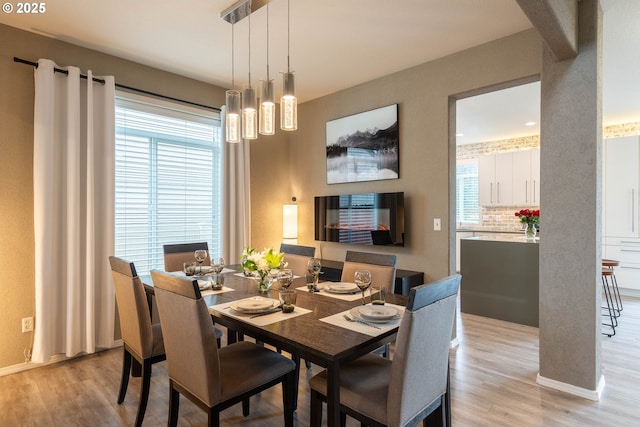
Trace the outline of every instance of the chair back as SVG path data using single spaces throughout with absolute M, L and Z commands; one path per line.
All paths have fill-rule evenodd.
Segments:
M 388 393 L 387 410 L 389 425 L 405 425 L 446 392 L 449 360 L 449 348 L 456 310 L 457 298 L 461 275 L 453 275 L 430 284 L 422 285 L 411 289 L 407 306 L 400 325 L 396 341 L 396 348 L 392 362 Z
M 341 277 L 341 281 L 348 282 L 354 282 L 355 270 L 370 270 L 372 279 L 372 287 L 384 286 L 387 292 L 393 292 L 394 288 L 396 272 L 395 263 L 396 265 L 396 256 L 394 255 L 369 253 L 352 251 L 347 251 Z
M 170 244 L 163 245 L 164 261 L 164 267 L 165 271 L 182 271 L 184 262 L 195 262 L 194 251 L 203 249 L 207 251 L 207 257 L 204 262 L 204 265 L 211 265 L 207 242 L 196 242 L 194 243 Z
M 197 281 L 171 275 L 154 270 L 151 274 L 154 285 L 160 320 L 163 331 L 169 378 L 192 393 L 197 398 L 212 407 L 219 402 L 221 397 L 220 367 L 216 339 L 215 328 L 205 302 L 201 296 Z
M 143 284 L 137 275 L 134 264 L 114 256 L 110 256 L 109 260 L 111 267 L 119 316 L 122 339 L 132 353 L 136 354 L 139 358 L 144 359 L 151 357 L 153 348 L 153 336 L 150 313 Z
M 307 246 L 294 245 L 282 243 L 279 250 L 285 254 L 283 258 L 287 264 L 287 268 L 291 269 L 295 275 L 304 276 L 308 270 L 308 261 L 315 256 L 316 248 Z

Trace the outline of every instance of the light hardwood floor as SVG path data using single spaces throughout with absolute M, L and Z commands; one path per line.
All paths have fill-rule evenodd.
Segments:
M 617 335 L 611 338 L 602 337 L 603 348 L 602 357 L 606 385 L 601 401 L 594 402 L 540 387 L 535 381 L 538 370 L 538 329 L 462 313 L 458 323 L 460 346 L 451 352 L 453 426 L 640 426 L 640 299 L 625 298 L 625 307 Z M 137 408 L 140 379 L 131 379 L 125 402 L 121 405 L 116 404 L 121 365 L 121 348 L 0 378 L 0 426 L 132 426 Z M 226 426 L 282 426 L 280 387 L 276 387 L 251 400 L 251 415 L 244 419 L 239 406 L 228 409 L 222 414 L 222 424 Z M 153 365 L 151 392 L 143 426 L 165 426 L 167 418 L 167 382 L 166 363 Z M 309 418 L 308 378 L 319 369 L 314 366 L 311 372 L 302 368 L 296 426 L 307 426 Z M 206 426 L 206 415 L 183 397 L 181 401 L 179 426 Z M 348 426 L 360 425 L 348 419 Z

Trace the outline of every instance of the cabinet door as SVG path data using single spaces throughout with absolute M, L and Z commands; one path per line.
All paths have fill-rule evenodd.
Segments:
M 513 205 L 532 205 L 533 203 L 532 191 L 533 185 L 531 177 L 531 152 L 528 150 L 524 151 L 518 151 L 513 153 Z
M 505 153 L 503 154 L 499 154 L 495 156 L 495 186 L 496 196 L 495 200 L 497 205 L 513 205 L 513 166 L 512 153 Z
M 533 205 L 540 205 L 540 150 L 536 148 L 529 151 L 530 152 L 531 168 L 531 199 Z
M 478 192 L 479 204 L 482 206 L 493 205 L 496 203 L 495 188 L 495 155 L 485 155 L 478 158 Z
M 605 227 L 605 236 L 626 237 L 640 237 L 638 222 L 638 194 L 640 151 L 638 135 L 629 137 L 613 138 L 605 141 L 604 207 Z

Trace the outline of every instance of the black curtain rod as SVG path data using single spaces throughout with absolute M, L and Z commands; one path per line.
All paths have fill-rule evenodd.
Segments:
M 211 110 L 220 112 L 221 108 L 213 107 L 193 102 L 176 98 L 129 86 L 121 84 L 115 83 L 115 87 L 159 98 L 178 102 Z M 13 57 L 14 62 L 30 65 L 38 69 L 38 63 L 36 62 L 30 61 L 16 57 Z M 56 72 L 68 75 L 68 70 L 58 68 L 54 68 L 54 72 Z M 93 77 L 92 80 L 98 83 L 104 84 L 105 80 Z M 86 80 L 87 76 L 81 73 L 80 77 Z

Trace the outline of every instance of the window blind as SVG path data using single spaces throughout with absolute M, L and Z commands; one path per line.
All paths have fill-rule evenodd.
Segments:
M 207 241 L 212 258 L 221 254 L 222 155 L 222 147 L 219 114 L 165 102 L 120 95 L 116 99 L 115 208 L 115 255 L 136 263 L 138 274 L 146 274 L 152 269 L 164 269 L 163 244 Z
M 457 222 L 462 223 L 479 223 L 479 205 L 478 182 L 478 168 L 477 159 L 469 159 L 471 160 L 458 161 L 456 169 L 456 214 Z

